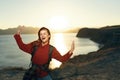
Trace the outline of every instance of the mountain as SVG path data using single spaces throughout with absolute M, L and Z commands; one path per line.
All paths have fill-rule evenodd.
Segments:
M 24 34 L 33 34 L 38 32 L 39 28 L 35 27 L 24 27 L 24 30 L 21 32 Z M 9 28 L 4 30 L 0 29 L 0 35 L 9 34 L 15 34 L 17 31 L 19 27 L 15 28 Z
M 26 27 L 26 26 L 24 26 L 24 30 L 22 32 L 23 34 L 36 34 L 40 28 L 37 27 Z M 18 26 L 17 28 L 9 28 L 4 30 L 3 29 L 0 29 L 0 35 L 4 35 L 4 34 L 13 34 L 16 33 L 16 32 L 20 26 Z M 71 28 L 71 29 L 67 29 L 63 31 L 59 31 L 60 32 L 66 33 L 67 32 L 67 33 L 77 33 L 79 29 L 78 28 Z M 51 31 L 51 32 L 55 32 L 56 33 L 56 31 Z M 57 31 L 58 32 L 58 31 Z

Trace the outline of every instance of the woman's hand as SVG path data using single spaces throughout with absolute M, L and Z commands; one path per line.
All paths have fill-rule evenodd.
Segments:
M 69 54 L 72 54 L 75 48 L 74 40 L 73 42 L 72 40 L 71 48 Z
M 20 34 L 22 31 L 24 27 L 25 26 L 19 26 L 17 32 L 17 34 Z

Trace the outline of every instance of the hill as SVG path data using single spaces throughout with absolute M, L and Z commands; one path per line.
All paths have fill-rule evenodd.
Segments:
M 120 25 L 116 25 L 112 26 L 108 26 L 100 28 L 84 28 L 80 29 L 77 35 L 75 36 L 83 38 L 88 38 L 95 42 L 100 44 L 100 48 L 104 46 L 104 47 L 108 46 L 106 47 L 119 46 L 120 44 L 119 45 L 120 41 L 120 36 L 119 38 L 120 34 Z
M 119 35 L 120 31 L 120 25 L 115 25 L 117 26 L 108 26 L 100 28 L 84 28 L 80 29 L 77 35 L 77 37 L 88 38 L 89 38 L 94 41 L 101 44 L 105 44 L 107 42 L 111 40 L 113 40 L 114 37 L 118 37 L 116 36 Z
M 77 56 L 70 60 L 66 63 L 61 66 L 61 68 L 56 70 L 54 74 L 55 75 L 55 79 L 53 80 L 119 80 L 120 78 L 120 71 L 119 69 L 120 65 L 119 61 L 120 63 L 120 47 L 116 47 L 112 48 L 109 48 L 104 50 L 100 50 L 95 52 L 92 52 L 86 55 L 81 55 Z M 57 72 L 57 76 L 56 74 Z

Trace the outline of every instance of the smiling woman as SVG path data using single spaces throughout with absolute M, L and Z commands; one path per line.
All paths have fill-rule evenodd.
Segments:
M 56 16 L 52 17 L 49 21 L 49 26 L 55 30 L 60 31 L 64 30 L 68 28 L 69 24 L 68 19 L 67 21 L 66 17 L 62 16 Z

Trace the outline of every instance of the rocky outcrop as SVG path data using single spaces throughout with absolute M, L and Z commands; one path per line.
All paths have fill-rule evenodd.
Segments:
M 100 28 L 84 28 L 80 29 L 77 35 L 75 36 L 83 38 L 88 38 L 94 41 L 95 42 L 99 43 L 99 44 L 114 43 L 119 40 L 120 40 L 120 38 L 117 36 L 120 36 L 120 25 L 115 25 L 117 26 L 108 26 Z
M 92 52 L 86 55 L 81 55 L 77 56 L 70 60 L 66 63 L 62 65 L 60 69 L 58 69 L 58 71 L 59 73 L 56 72 L 57 70 L 54 71 L 58 74 L 57 75 L 55 74 L 54 73 L 55 77 L 54 79 L 57 80 L 119 80 L 120 76 L 119 77 L 120 73 L 120 69 L 119 71 L 120 63 L 120 48 L 116 47 L 118 48 L 109 48 L 105 50 L 100 50 L 96 52 Z
M 88 38 L 93 41 L 99 44 L 99 46 L 98 46 L 100 49 L 101 50 L 113 47 L 120 46 L 120 25 L 115 25 L 117 26 L 108 26 L 104 27 L 97 29 L 99 28 L 84 28 L 80 29 L 76 36 L 79 37 L 84 38 Z

